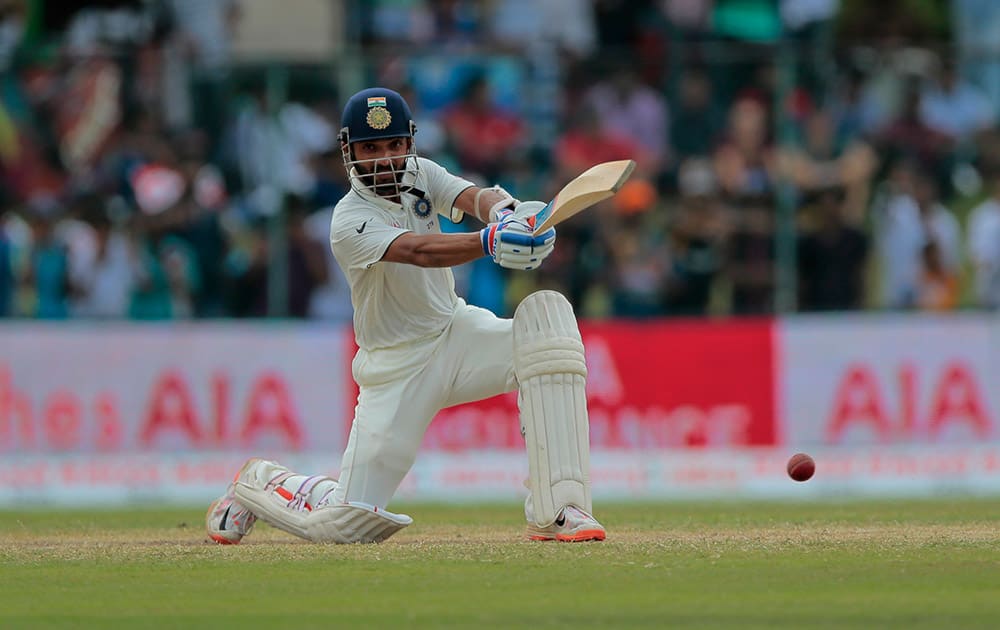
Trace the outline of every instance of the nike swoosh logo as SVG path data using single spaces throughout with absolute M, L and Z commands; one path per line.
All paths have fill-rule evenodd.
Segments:
M 365 229 L 367 222 L 366 220 L 361 226 L 360 228 L 356 228 L 356 232 L 359 234 L 363 233 Z
M 219 531 L 225 531 L 226 528 L 225 525 L 228 518 L 231 507 L 231 505 L 227 507 L 226 511 L 221 521 L 219 527 Z

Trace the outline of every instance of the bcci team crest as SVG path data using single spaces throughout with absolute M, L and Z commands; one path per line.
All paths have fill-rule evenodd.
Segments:
M 432 209 L 430 201 L 424 198 L 418 198 L 414 205 L 414 211 L 417 216 L 421 218 L 425 218 L 430 215 Z
M 391 113 L 385 108 L 380 106 L 376 106 L 369 109 L 366 119 L 367 122 L 370 127 L 377 130 L 381 130 L 386 128 L 391 124 L 392 120 Z

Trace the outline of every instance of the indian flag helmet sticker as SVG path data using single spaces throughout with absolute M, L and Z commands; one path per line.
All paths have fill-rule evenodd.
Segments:
M 367 105 L 369 108 L 378 107 L 386 107 L 386 97 L 368 97 L 367 100 Z

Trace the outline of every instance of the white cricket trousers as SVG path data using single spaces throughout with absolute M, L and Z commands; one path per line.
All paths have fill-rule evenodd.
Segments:
M 338 501 L 359 501 L 381 507 L 386 506 L 412 465 L 429 423 L 441 409 L 462 403 L 483 399 L 518 389 L 514 371 L 512 320 L 499 318 L 489 311 L 461 302 L 451 323 L 440 335 L 390 348 L 371 351 L 358 350 L 352 364 L 352 372 L 360 391 L 348 442 L 342 460 L 338 487 L 333 496 Z

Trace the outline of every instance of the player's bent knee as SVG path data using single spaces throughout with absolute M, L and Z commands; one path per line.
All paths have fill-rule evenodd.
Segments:
M 576 319 L 571 306 L 564 296 L 554 291 L 538 291 L 525 298 L 516 309 L 513 320 L 515 351 L 515 372 L 519 382 L 525 382 L 534 377 L 553 374 L 576 375 L 585 378 L 587 373 L 584 348 Z

